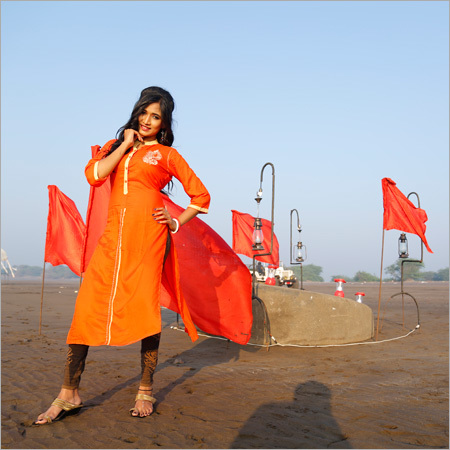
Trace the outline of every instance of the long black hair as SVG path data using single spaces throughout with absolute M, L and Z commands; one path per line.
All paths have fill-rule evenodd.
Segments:
M 139 99 L 134 106 L 130 118 L 127 123 L 120 128 L 119 129 L 116 134 L 117 140 L 112 146 L 108 154 L 108 155 L 115 151 L 123 142 L 124 138 L 124 131 L 127 129 L 139 130 L 139 124 L 138 120 L 140 115 L 144 113 L 148 105 L 155 103 L 160 103 L 162 125 L 161 129 L 157 135 L 157 139 L 160 144 L 168 146 L 171 146 L 174 140 L 174 137 L 172 129 L 172 114 L 175 106 L 173 98 L 169 92 L 159 87 L 154 86 L 143 89 Z M 131 150 L 130 148 L 127 152 Z
M 116 134 L 117 140 L 112 146 L 107 155 L 111 154 L 123 143 L 124 137 L 124 131 L 127 129 L 139 130 L 139 124 L 138 120 L 140 115 L 144 113 L 148 105 L 155 103 L 160 103 L 162 125 L 160 130 L 157 135 L 157 139 L 159 143 L 166 146 L 172 146 L 174 139 L 172 127 L 172 115 L 175 106 L 173 98 L 169 92 L 159 87 L 152 86 L 142 90 L 139 100 L 135 103 L 129 121 L 119 129 Z M 168 196 L 173 188 L 173 183 L 171 180 L 167 186 L 167 191 L 160 191 Z M 126 151 L 127 154 L 131 148 Z

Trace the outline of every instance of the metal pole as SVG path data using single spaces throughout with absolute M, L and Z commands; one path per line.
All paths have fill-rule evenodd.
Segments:
M 252 282 L 252 298 L 254 298 L 257 296 L 256 289 L 256 285 L 257 279 L 255 273 L 256 268 L 255 263 L 255 255 L 253 255 L 253 260 L 252 258 L 253 263 Z
M 400 293 L 402 297 L 402 328 L 404 328 L 404 324 L 405 320 L 404 315 L 404 296 L 405 294 L 410 296 L 416 301 L 410 294 L 404 292 L 404 269 L 403 265 L 408 262 L 411 263 L 422 263 L 423 261 L 423 242 L 421 239 L 421 256 L 420 260 L 407 259 L 403 259 L 401 262 L 401 291 Z M 418 208 L 420 208 L 420 199 L 417 193 L 415 192 L 410 192 L 407 197 L 408 200 L 410 196 L 414 194 L 416 196 L 418 204 Z M 418 307 L 417 301 L 416 303 L 417 309 Z
M 304 290 L 303 287 L 303 265 L 304 264 L 300 263 L 301 273 L 301 288 L 299 289 Z
M 301 229 L 300 224 L 299 215 L 298 211 L 296 209 L 292 209 L 290 213 L 290 264 L 292 265 L 296 265 L 300 264 L 300 290 L 303 290 L 303 266 L 302 262 L 298 263 L 300 262 L 293 261 L 292 254 L 292 247 L 293 249 L 292 240 L 292 216 L 294 211 L 296 212 L 297 216 L 297 229 L 300 233 Z
M 269 351 L 270 341 L 270 331 L 268 328 L 268 317 L 266 308 L 263 301 L 257 296 L 257 281 L 256 277 L 255 256 L 268 256 L 272 254 L 273 250 L 274 221 L 274 209 L 275 187 L 275 171 L 273 163 L 268 162 L 262 167 L 260 179 L 260 190 L 262 189 L 263 175 L 264 170 L 267 165 L 270 165 L 272 168 L 272 196 L 271 219 L 271 242 L 270 251 L 267 253 L 259 253 L 253 254 L 253 269 L 252 292 L 252 298 L 257 300 L 261 303 L 265 315 L 264 324 L 264 332 L 267 328 L 267 337 L 266 350 Z M 266 331 L 264 334 L 266 339 Z
M 403 285 L 404 271 L 403 264 L 405 261 L 406 260 L 402 260 L 401 263 L 401 286 L 402 304 L 402 329 L 404 329 L 404 294 Z
M 45 270 L 45 257 L 44 259 L 43 270 L 42 279 L 41 298 L 40 311 L 39 330 L 39 335 L 41 335 L 42 316 L 43 306 L 43 298 L 44 288 Z
M 261 171 L 260 184 L 260 190 L 262 187 L 263 177 L 263 173 L 266 166 L 269 165 L 272 167 L 272 196 L 271 219 L 271 243 L 270 252 L 266 253 L 258 253 L 253 256 L 267 256 L 272 254 L 273 248 L 274 223 L 274 209 L 275 187 L 275 171 L 274 166 L 272 163 L 268 162 L 263 167 Z
M 376 335 L 375 340 L 377 341 L 378 337 L 379 323 L 380 313 L 381 297 L 382 281 L 383 265 L 384 249 L 384 245 L 385 231 L 383 227 L 382 242 L 381 265 L 380 272 L 380 281 L 379 290 L 378 307 L 377 320 Z

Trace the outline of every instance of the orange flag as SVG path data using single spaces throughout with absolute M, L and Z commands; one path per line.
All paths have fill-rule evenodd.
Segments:
M 81 272 L 85 272 L 99 239 L 101 236 L 105 228 L 107 220 L 108 206 L 111 188 L 110 177 L 99 187 L 90 186 L 90 192 L 86 218 L 86 231 L 83 244 L 82 260 L 81 265 Z M 95 146 L 91 146 L 92 157 L 95 157 L 98 152 L 101 148 L 98 144 Z
M 64 194 L 54 185 L 49 185 L 49 210 L 47 222 L 47 228 L 45 250 L 45 262 L 49 262 L 54 266 L 65 264 L 76 274 L 80 277 L 81 271 L 81 259 L 83 247 L 83 243 L 86 227 L 82 218 L 74 202 Z
M 425 223 L 428 219 L 425 210 L 415 207 L 413 203 L 396 187 L 396 183 L 389 178 L 382 179 L 383 201 L 384 208 L 383 227 L 385 230 L 396 229 L 401 231 L 415 234 L 419 236 L 430 253 L 433 253 L 428 244 L 425 235 L 426 227 Z
M 244 346 L 250 338 L 253 318 L 252 313 L 252 282 L 250 272 L 233 250 L 229 246 L 216 232 L 199 218 L 196 217 L 180 228 L 179 232 L 172 234 L 179 263 L 180 285 L 194 323 L 202 330 L 208 333 L 225 337 Z M 171 201 L 169 197 L 163 195 L 164 204 L 173 217 L 178 217 L 184 209 Z M 161 299 L 162 305 L 174 310 L 170 293 L 163 284 Z
M 261 219 L 262 223 L 262 229 L 264 238 L 263 243 L 264 250 L 259 252 L 252 251 L 254 224 L 254 217 L 248 214 L 232 210 L 233 238 L 232 247 L 235 252 L 247 256 L 251 258 L 259 253 L 267 253 L 270 251 L 271 243 L 271 221 L 265 219 Z M 274 232 L 272 254 L 265 256 L 257 256 L 254 258 L 260 261 L 279 266 L 279 243 Z

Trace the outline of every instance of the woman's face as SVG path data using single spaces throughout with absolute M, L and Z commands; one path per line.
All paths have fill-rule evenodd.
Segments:
M 139 124 L 139 132 L 142 137 L 147 141 L 152 140 L 156 140 L 156 137 L 162 126 L 160 103 L 152 103 L 146 107 L 145 112 L 139 116 L 138 120 Z

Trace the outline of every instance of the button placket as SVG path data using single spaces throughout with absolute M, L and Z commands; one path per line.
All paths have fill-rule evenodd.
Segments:
M 137 149 L 134 149 L 129 155 L 126 160 L 125 162 L 124 173 L 124 195 L 127 195 L 128 193 L 128 168 L 130 160 L 135 153 L 136 153 Z

